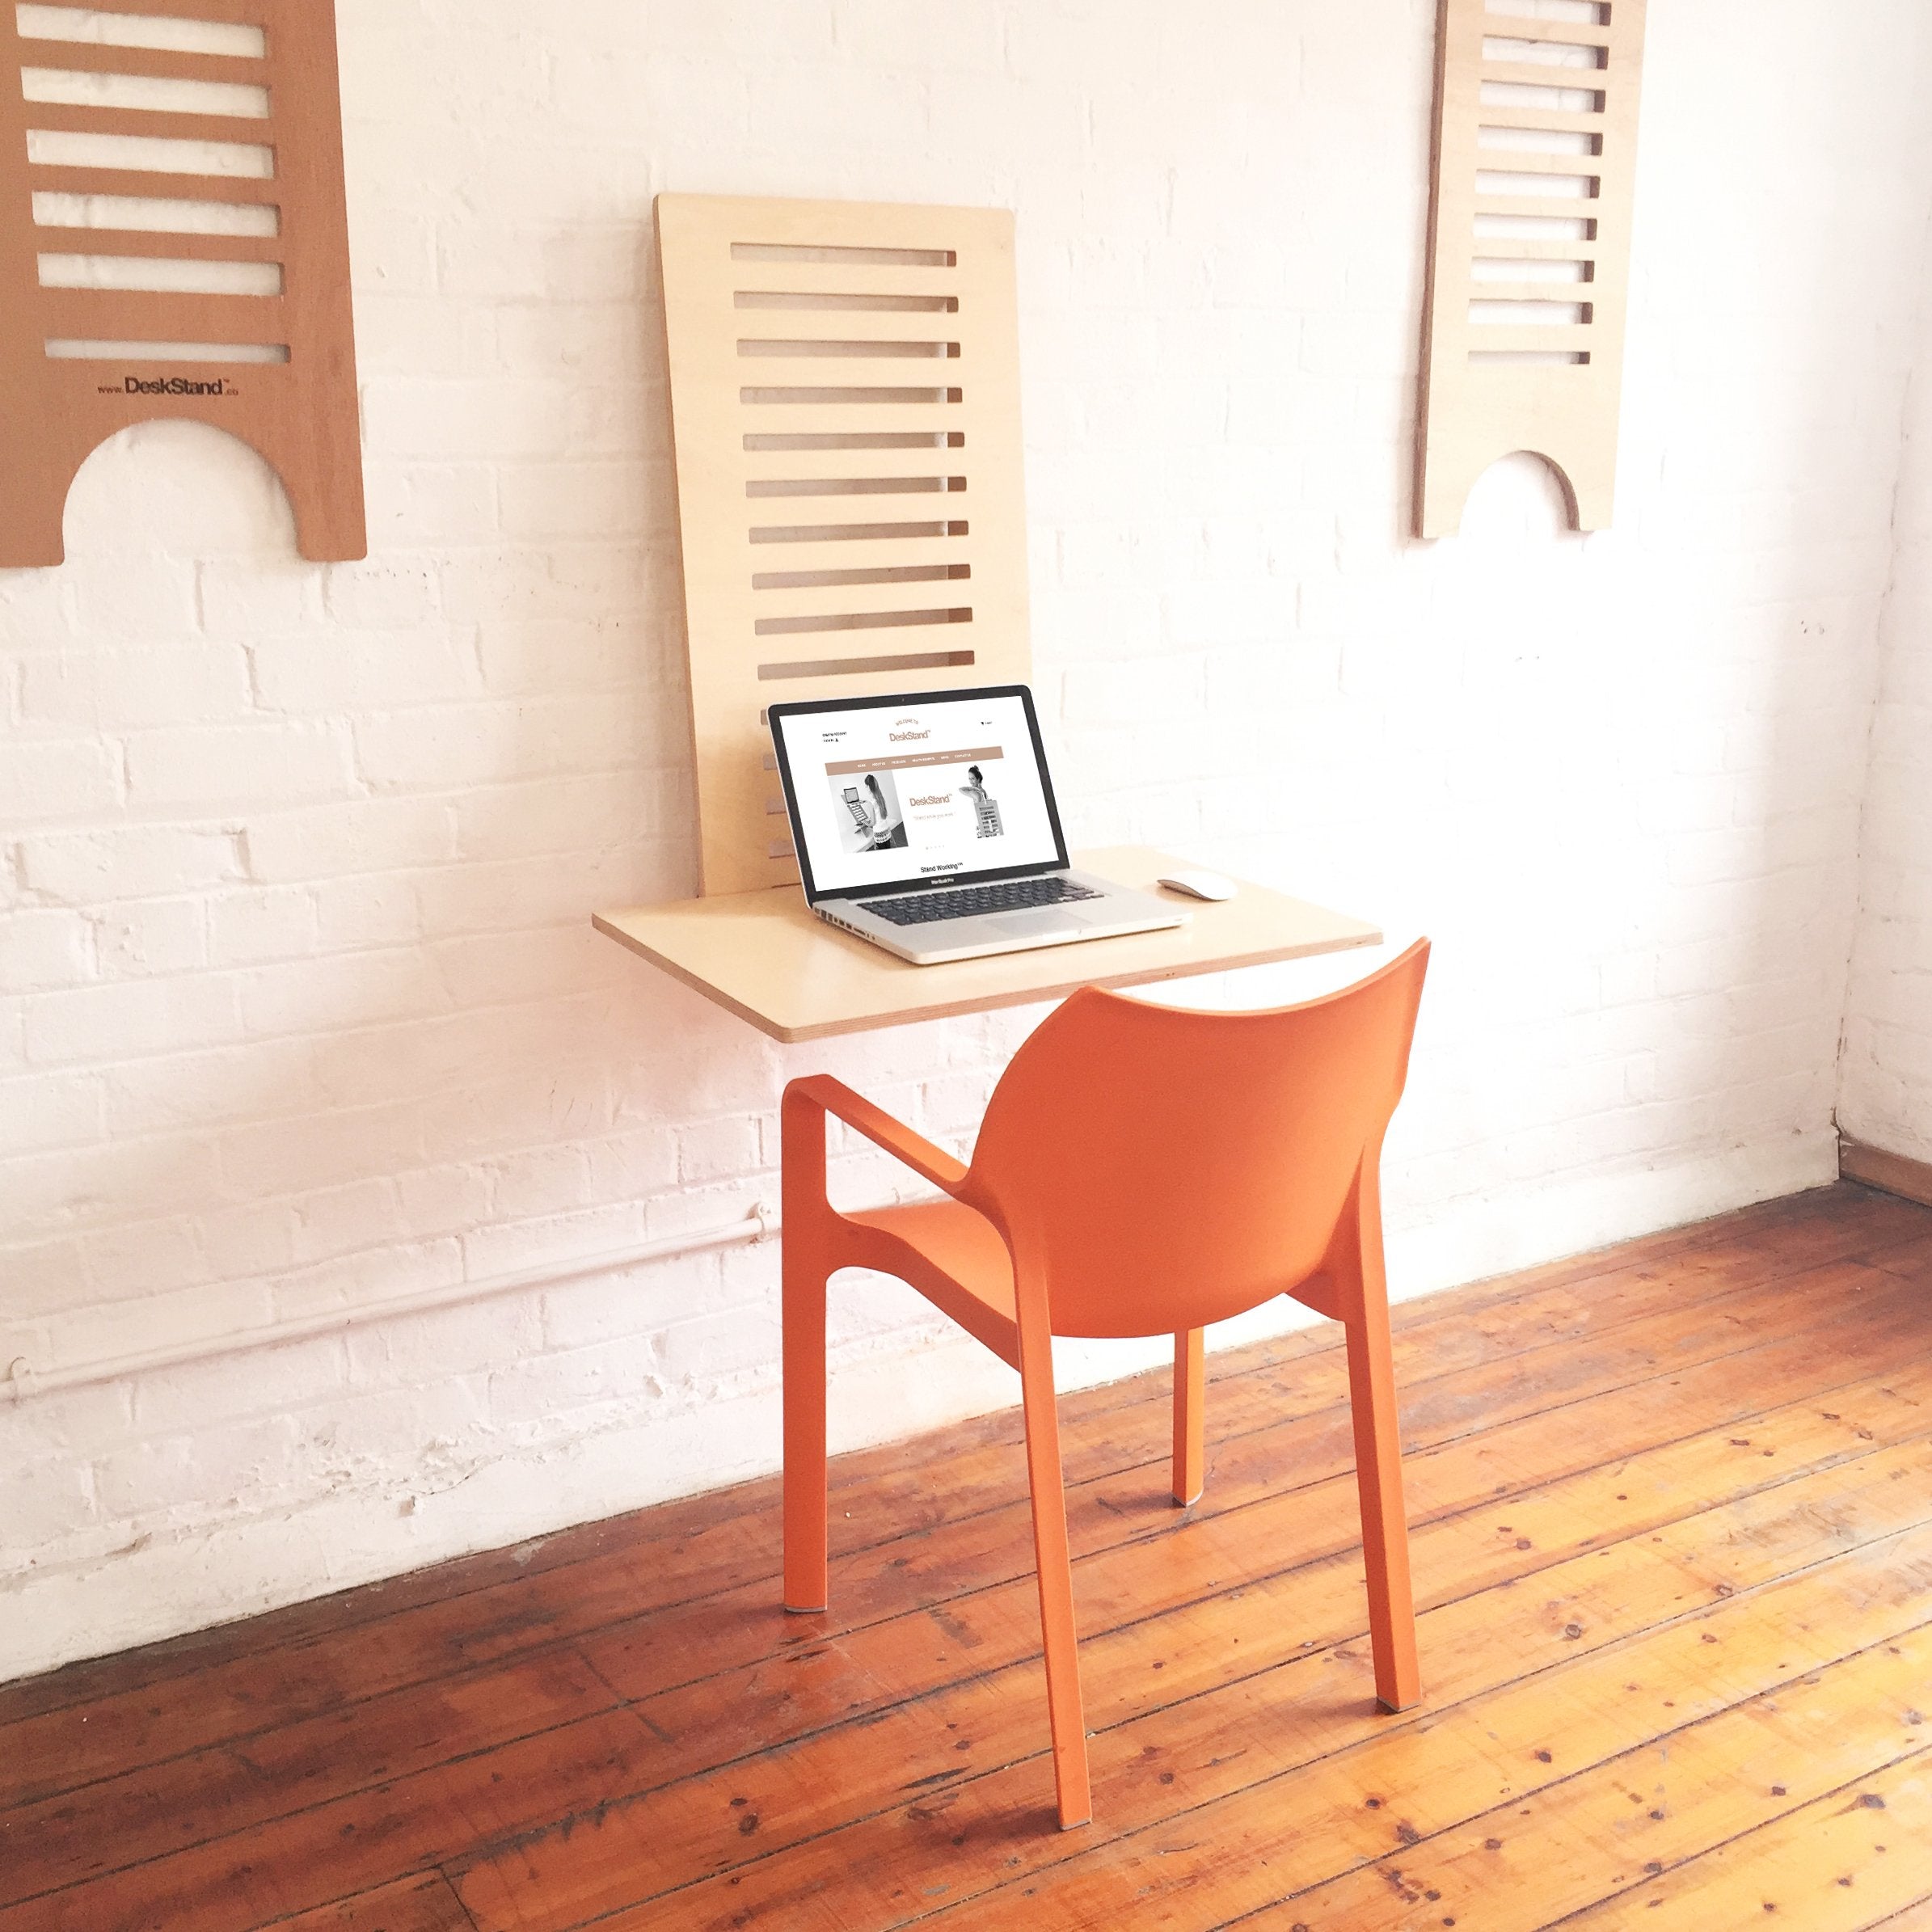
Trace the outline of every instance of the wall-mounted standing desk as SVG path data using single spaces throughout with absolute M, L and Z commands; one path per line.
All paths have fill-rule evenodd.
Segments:
M 913 966 L 814 917 L 796 884 L 595 915 L 597 929 L 773 1038 L 790 1043 L 1061 998 L 1084 986 L 1125 988 L 1378 944 L 1383 934 L 1372 924 L 1242 881 L 1237 897 L 1224 902 L 1187 902 L 1192 916 L 1186 926 L 929 966 Z M 1144 847 L 1120 847 L 1074 854 L 1074 864 L 1121 884 L 1160 893 L 1155 880 L 1184 863 Z

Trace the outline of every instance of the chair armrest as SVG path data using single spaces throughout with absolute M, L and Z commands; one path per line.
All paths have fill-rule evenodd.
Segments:
M 968 1167 L 833 1077 L 818 1074 L 793 1081 L 786 1088 L 786 1104 L 810 1103 L 837 1117 L 921 1176 L 949 1193 L 956 1193 L 968 1175 Z

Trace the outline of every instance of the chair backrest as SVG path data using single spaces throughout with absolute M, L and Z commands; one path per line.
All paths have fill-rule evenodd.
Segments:
M 1174 1010 L 1091 989 L 1076 993 L 1040 1026 L 1017 1053 L 989 1102 L 976 1149 L 968 1192 L 996 1206 L 1015 1232 L 1024 1223 L 1044 1244 L 1053 1333 L 1115 1337 L 1173 1332 L 1230 1317 L 1306 1281 L 1327 1254 L 1365 1158 L 1373 1158 L 1403 1090 L 1429 948 L 1422 940 L 1376 974 L 1335 994 L 1294 1006 L 1239 1015 Z

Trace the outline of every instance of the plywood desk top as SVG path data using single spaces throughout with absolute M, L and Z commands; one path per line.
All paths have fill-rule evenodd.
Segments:
M 1120 988 L 1377 944 L 1383 936 L 1375 926 L 1242 881 L 1237 897 L 1222 903 L 1187 902 L 1192 917 L 1179 929 L 1088 941 L 933 966 L 913 966 L 814 917 L 795 885 L 597 914 L 595 927 L 778 1040 L 791 1042 L 1063 998 L 1084 985 Z M 1074 854 L 1074 865 L 1121 884 L 1162 893 L 1154 880 L 1184 863 L 1144 847 L 1116 847 Z

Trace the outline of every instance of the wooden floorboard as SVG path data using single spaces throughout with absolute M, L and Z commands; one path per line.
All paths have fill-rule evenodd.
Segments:
M 1770 1909 L 1787 1924 L 1921 1932 L 1932 1907 L 1926 1711 L 1932 1689 L 1932 1212 L 1846 1184 L 1400 1309 L 1396 1341 L 1426 1696 L 1399 1719 L 1373 1712 L 1343 1364 L 1330 1326 L 1212 1361 L 1209 1493 L 1186 1512 L 1166 1500 L 1166 1377 L 1087 1392 L 1065 1403 L 1069 1509 L 1095 1778 L 1094 1825 L 1055 1831 L 1018 1419 L 1002 1415 L 834 1466 L 833 1609 L 812 1619 L 778 1611 L 776 1485 L 748 1484 L 0 1690 L 0 1932 L 629 1932 L 689 1926 L 1721 1926 Z
M 492 1584 L 589 1563 L 650 1544 L 678 1544 L 698 1533 L 775 1512 L 775 1491 L 755 1483 L 690 1500 L 292 1607 L 251 1620 L 243 1656 L 247 1663 L 381 1622 L 420 1604 L 451 1601 L 486 1592 Z M 1787 1248 L 1786 1268 L 1875 1254 L 1875 1243 L 1913 1244 L 1919 1231 L 1912 1209 L 1854 1187 L 1792 1196 L 1729 1216 L 1458 1291 L 1457 1307 L 1467 1316 L 1538 1289 L 1635 1276 L 1668 1261 L 1677 1272 L 1694 1275 L 1707 1251 L 1724 1251 L 1711 1265 L 1722 1268 Z M 220 1629 L 89 1662 L 0 1689 L 0 1726 L 87 1705 L 97 1728 L 118 1694 L 135 1694 L 171 1678 L 196 1675 L 206 1691 L 213 1668 L 236 1662 L 238 1649 L 229 1629 Z M 1209 1379 L 1246 1380 L 1258 1362 L 1334 1345 L 1327 1331 L 1314 1331 L 1236 1356 L 1210 1358 Z M 902 1474 L 899 1451 L 891 1447 L 841 1459 L 834 1466 L 834 1486 L 868 1491 Z M 1017 1419 L 1009 1414 L 986 1418 L 947 1433 L 949 1453 L 1018 1440 Z M 1159 1400 L 1158 1394 L 1132 1382 L 1079 1396 L 1069 1422 L 1098 1417 L 1110 1406 Z M 1439 1305 L 1434 1299 L 1396 1310 L 1398 1331 L 1430 1321 Z M 677 1576 L 688 1579 L 690 1566 L 680 1560 Z
M 766 1608 L 778 1549 L 775 1487 L 733 1491 L 736 1515 L 711 1497 L 548 1539 L 508 1581 L 496 1556 L 476 1559 L 254 1622 L 249 1643 L 198 1638 L 138 1654 L 118 1668 L 127 1681 L 36 1715 L 42 1686 L 99 1676 L 118 1660 L 0 1694 L 0 1809 L 174 1755 L 533 1650 L 630 1618 L 666 1612 L 688 1603 L 705 1622 L 714 1541 L 729 1545 L 730 1582 Z M 1594 1257 L 1525 1277 L 1500 1324 L 1487 1313 L 1498 1291 L 1481 1289 L 1398 1310 L 1399 1363 L 1412 1411 L 1422 1392 L 1412 1383 L 1472 1365 L 1508 1381 L 1511 1355 L 1542 1344 L 1565 1343 L 1792 1276 L 1803 1263 L 1828 1263 L 1876 1233 L 1823 1214 L 1789 1231 L 1750 1226 L 1716 1253 L 1705 1229 L 1684 1231 L 1668 1275 L 1640 1263 L 1606 1272 Z M 985 1512 L 1025 1510 L 1017 1420 L 1002 1415 L 947 1432 L 945 1485 L 930 1483 L 923 1462 L 888 1449 L 834 1465 L 833 1557 L 850 1567 L 893 1543 L 886 1561 L 923 1561 L 949 1595 L 965 1590 L 956 1539 Z M 1165 1387 L 1154 1377 L 1078 1396 L 1067 1405 L 1066 1459 L 1078 1536 L 1090 1485 L 1095 1510 L 1117 1512 L 1116 1491 L 1137 1477 L 1164 1525 Z M 1263 1425 L 1312 1401 L 1309 1377 L 1327 1376 L 1331 1415 L 1342 1418 L 1335 1331 L 1327 1327 L 1213 1364 L 1215 1457 L 1224 1467 L 1251 1419 Z M 148 1693 L 179 1667 L 183 1651 L 196 1664 L 193 1698 L 158 1699 Z M 981 1524 L 1019 1574 L 1025 1551 L 1001 1525 Z M 1225 1506 L 1231 1494 L 1224 1475 L 1205 1501 L 1209 1511 Z M 850 1594 L 842 1588 L 834 1619 L 850 1620 Z M 292 1639 L 282 1633 L 297 1614 L 307 1626 Z M 382 1627 L 379 1647 L 363 1640 L 370 1622 Z M 84 1729 L 66 1714 L 86 1705 Z M 1637 1247 L 1647 1256 L 1667 1237 Z

